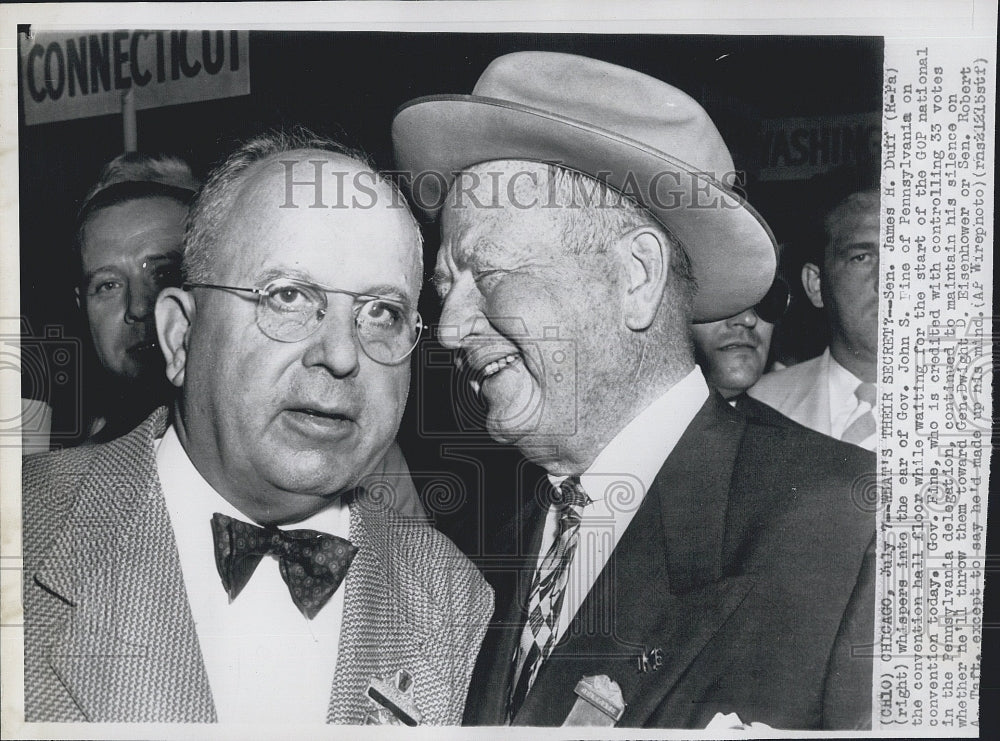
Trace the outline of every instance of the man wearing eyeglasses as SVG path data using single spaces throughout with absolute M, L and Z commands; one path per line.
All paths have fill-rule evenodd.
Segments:
M 172 411 L 162 407 L 130 433 L 109 444 L 29 460 L 24 466 L 25 608 L 25 708 L 31 721 L 283 723 L 350 723 L 455 724 L 460 720 L 473 661 L 492 606 L 491 592 L 467 558 L 426 523 L 394 512 L 392 490 L 413 485 L 394 440 L 409 388 L 409 356 L 420 336 L 421 320 L 416 310 L 422 263 L 420 231 L 395 187 L 377 174 L 362 156 L 303 132 L 251 140 L 215 171 L 194 205 L 184 243 L 185 285 L 162 290 L 155 312 L 169 380 L 181 391 Z
M 728 318 L 711 322 L 698 322 L 690 325 L 696 360 L 702 371 L 709 386 L 717 391 L 734 407 L 745 413 L 776 424 L 792 424 L 791 420 L 776 410 L 748 395 L 746 391 L 760 379 L 767 364 L 774 327 L 785 312 L 789 303 L 789 291 L 783 279 L 777 276 L 767 293 L 757 304 Z

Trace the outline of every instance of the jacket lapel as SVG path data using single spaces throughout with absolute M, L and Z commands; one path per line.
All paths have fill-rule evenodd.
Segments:
M 419 526 L 396 517 L 362 495 L 351 502 L 350 540 L 359 548 L 344 583 L 345 597 L 338 655 L 328 714 L 328 722 L 339 724 L 362 724 L 371 705 L 366 695 L 368 684 L 374 678 L 391 678 L 400 668 L 408 671 L 414 680 L 414 699 L 420 707 L 427 707 L 424 695 L 428 690 L 428 679 L 435 674 L 429 662 L 433 651 L 420 650 L 433 635 L 434 627 L 413 618 L 419 613 L 413 608 L 421 602 L 420 584 L 406 582 L 406 566 L 397 560 L 403 557 L 398 543 L 406 527 Z
M 746 420 L 717 397 L 709 399 L 672 451 L 572 623 L 568 634 L 545 664 L 514 723 L 530 725 L 561 725 L 576 699 L 573 689 L 582 676 L 606 674 L 620 685 L 627 706 L 618 726 L 642 726 L 677 685 L 685 671 L 746 596 L 753 584 L 752 578 L 724 575 L 722 557 L 731 477 Z M 662 666 L 642 672 L 639 663 L 644 652 L 661 649 Z
M 507 697 L 513 671 L 513 661 L 526 620 L 525 608 L 542 538 L 547 510 L 540 505 L 537 497 L 528 497 L 521 505 L 518 516 L 500 533 L 493 554 L 496 563 L 480 563 L 482 570 L 489 571 L 493 565 L 497 573 L 492 581 L 496 590 L 496 609 L 477 661 L 472 680 L 466 708 L 465 721 L 466 725 L 502 725 L 506 723 Z M 533 491 L 537 488 L 530 484 L 525 486 L 525 491 Z
M 34 580 L 67 603 L 65 623 L 57 630 L 48 657 L 52 667 L 89 721 L 125 722 L 215 721 L 214 707 L 183 582 L 176 546 L 156 474 L 152 440 L 166 425 L 166 410 L 161 410 L 133 433 L 102 448 L 95 456 L 90 473 L 84 475 L 74 511 Z
M 650 490 L 658 501 L 661 530 L 665 542 L 670 596 L 659 609 L 666 621 L 653 630 L 655 637 L 663 640 L 663 644 L 650 644 L 663 648 L 664 660 L 660 670 L 633 675 L 635 689 L 620 725 L 641 727 L 677 687 L 687 669 L 746 597 L 754 583 L 753 577 L 726 573 L 724 554 L 727 526 L 730 520 L 730 484 L 746 426 L 746 419 L 713 394 L 692 423 L 657 476 Z M 665 721 L 667 726 L 687 726 L 686 718 Z M 664 718 L 658 718 L 657 725 L 664 725 Z

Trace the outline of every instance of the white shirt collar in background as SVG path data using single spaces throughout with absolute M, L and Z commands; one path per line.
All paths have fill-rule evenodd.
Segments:
M 855 394 L 856 388 L 863 382 L 835 360 L 827 347 L 824 358 L 828 364 L 827 374 L 830 405 L 830 435 L 839 440 L 851 423 L 860 416 L 868 412 L 870 408 L 866 402 L 860 402 Z M 878 439 L 878 431 L 861 442 L 860 446 L 869 450 L 874 450 Z M 872 409 L 877 429 L 879 418 L 877 409 Z

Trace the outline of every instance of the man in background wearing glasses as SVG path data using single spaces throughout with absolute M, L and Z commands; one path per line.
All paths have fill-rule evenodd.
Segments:
M 163 289 L 156 304 L 156 325 L 169 379 L 181 391 L 172 411 L 161 407 L 132 432 L 109 444 L 30 459 L 24 466 L 25 610 L 25 707 L 28 721 L 458 724 L 475 655 L 492 608 L 492 595 L 480 575 L 452 544 L 422 521 L 398 516 L 391 501 L 394 486 L 413 486 L 394 440 L 407 397 L 410 356 L 422 327 L 416 309 L 422 264 L 420 231 L 399 193 L 358 154 L 304 132 L 264 136 L 243 146 L 212 175 L 192 209 L 184 244 L 185 286 Z
M 727 318 L 711 322 L 692 323 L 691 330 L 696 359 L 710 387 L 716 390 L 734 407 L 748 414 L 781 424 L 789 422 L 788 418 L 748 395 L 746 391 L 760 379 L 766 368 L 775 324 L 781 319 L 789 303 L 789 291 L 783 279 L 777 276 L 764 298 L 755 305 Z

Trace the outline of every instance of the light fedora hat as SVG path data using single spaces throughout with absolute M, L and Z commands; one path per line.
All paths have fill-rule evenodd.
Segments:
M 698 322 L 727 318 L 757 303 L 765 294 L 774 278 L 776 241 L 763 219 L 724 182 L 734 176 L 733 160 L 717 128 L 699 104 L 681 90 L 639 72 L 590 58 L 553 52 L 518 52 L 495 59 L 480 77 L 471 95 L 437 95 L 412 99 L 397 110 L 392 129 L 397 166 L 410 177 L 415 205 L 433 218 L 440 209 L 456 173 L 479 163 L 497 160 L 526 160 L 552 163 L 590 175 L 634 198 L 651 212 L 684 244 L 699 285 L 694 314 Z

